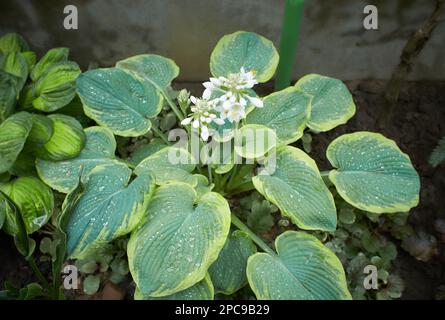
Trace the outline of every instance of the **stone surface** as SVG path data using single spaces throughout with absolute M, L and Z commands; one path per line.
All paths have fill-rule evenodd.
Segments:
M 10 31 L 16 31 L 24 35 L 39 54 L 52 47 L 65 46 L 72 48 L 72 57 L 85 69 L 90 62 L 97 62 L 102 66 L 110 66 L 117 60 L 136 54 L 149 52 L 161 54 L 173 58 L 181 68 L 180 79 L 190 81 L 206 79 L 209 74 L 208 60 L 213 46 L 222 35 L 238 30 L 254 31 L 272 39 L 278 47 L 285 1 L 273 0 L 228 0 L 220 1 L 198 0 L 134 0 L 130 1 L 116 0 L 72 0 L 68 1 L 52 0 L 1 0 L 0 5 L 0 34 Z M 294 75 L 295 79 L 306 73 L 316 72 L 344 79 L 360 79 L 371 78 L 388 79 L 399 60 L 399 55 L 408 37 L 432 12 L 435 0 L 378 0 L 372 1 L 379 9 L 379 31 L 366 31 L 362 25 L 364 16 L 363 7 L 371 2 L 366 0 L 306 0 Z M 445 23 L 438 26 L 410 76 L 411 79 L 445 79 Z M 63 26 L 63 7 L 68 4 L 76 4 L 79 14 L 79 30 L 65 30 Z

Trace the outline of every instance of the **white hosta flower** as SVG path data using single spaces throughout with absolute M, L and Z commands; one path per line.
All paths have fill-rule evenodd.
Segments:
M 225 114 L 229 113 L 228 107 L 232 106 L 238 109 L 242 106 L 244 112 L 244 107 L 250 104 L 258 108 L 264 107 L 261 99 L 256 97 L 250 96 L 248 89 L 250 89 L 259 82 L 255 78 L 255 73 L 252 71 L 246 72 L 244 68 L 242 67 L 239 73 L 231 74 L 227 77 L 210 78 L 208 82 L 203 83 L 205 89 L 203 94 L 203 98 L 210 99 L 213 92 L 218 92 L 223 94 L 218 99 L 223 106 Z M 238 116 L 232 119 L 238 119 Z M 239 110 L 235 112 L 233 113 L 238 113 Z
M 199 99 L 191 95 L 190 99 L 193 104 L 191 108 L 192 113 L 188 117 L 181 121 L 181 125 L 187 125 L 191 124 L 194 129 L 199 130 L 201 134 L 201 138 L 206 142 L 213 131 L 208 126 L 213 122 L 214 122 L 220 125 L 225 123 L 223 120 L 219 119 L 215 113 L 215 100 Z
M 220 118 L 224 120 L 224 119 L 228 119 L 231 122 L 238 122 L 246 116 L 245 107 L 246 106 L 239 102 L 236 102 L 232 104 L 229 103 L 223 104 L 221 108 L 220 109 Z

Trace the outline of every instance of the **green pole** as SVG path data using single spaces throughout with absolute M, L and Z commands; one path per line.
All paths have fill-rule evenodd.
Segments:
M 280 90 L 289 86 L 292 79 L 292 71 L 295 59 L 298 38 L 303 10 L 304 0 L 285 0 L 286 2 L 280 42 L 280 58 L 277 70 L 275 84 L 275 89 Z

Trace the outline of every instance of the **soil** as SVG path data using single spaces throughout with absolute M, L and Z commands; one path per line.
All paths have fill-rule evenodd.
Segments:
M 370 80 L 345 81 L 352 93 L 357 107 L 356 115 L 345 125 L 340 126 L 329 132 L 313 136 L 311 157 L 315 159 L 319 166 L 320 170 L 326 170 L 330 167 L 325 155 L 325 151 L 330 142 L 341 134 L 357 131 L 377 131 L 396 141 L 399 147 L 409 155 L 421 178 L 421 186 L 420 204 L 410 212 L 409 222 L 416 231 L 424 231 L 440 240 L 441 236 L 434 230 L 434 221 L 438 218 L 445 219 L 445 211 L 443 207 L 445 194 L 445 164 L 432 168 L 428 163 L 428 158 L 440 138 L 445 135 L 445 82 L 408 82 L 403 86 L 398 103 L 395 109 L 394 116 L 382 129 L 375 123 L 383 105 L 382 97 L 386 85 L 386 81 Z M 442 235 L 442 241 L 438 241 L 438 254 L 427 262 L 418 261 L 400 248 L 396 266 L 405 282 L 405 290 L 401 299 L 434 299 L 437 287 L 441 284 L 445 284 L 445 243 Z M 0 232 L 0 290 L 3 289 L 5 279 L 11 280 L 15 285 L 21 286 L 35 280 L 25 262 L 15 250 L 12 238 Z M 188 88 L 193 94 L 198 95 L 202 92 L 202 85 L 195 83 L 174 83 L 175 88 Z M 259 93 L 263 95 L 272 91 L 272 84 L 266 84 L 261 87 Z M 109 291 L 120 291 L 114 287 Z

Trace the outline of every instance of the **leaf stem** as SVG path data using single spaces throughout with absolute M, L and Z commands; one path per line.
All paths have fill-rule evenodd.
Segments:
M 181 110 L 178 109 L 176 105 L 167 95 L 168 94 L 163 93 L 163 95 L 168 104 L 173 111 L 181 122 L 184 118 L 184 116 Z
M 213 179 L 212 170 L 210 166 L 210 165 L 207 166 L 208 170 L 208 175 L 210 185 L 211 184 L 213 183 Z
M 156 127 L 154 122 L 155 121 L 151 120 L 152 125 L 151 128 L 156 135 L 164 141 L 167 145 L 171 145 L 170 141 L 167 138 L 163 132 Z
M 45 289 L 49 290 L 50 288 L 48 281 L 45 278 L 37 266 L 33 257 L 31 256 L 27 258 L 26 258 L 31 268 L 37 277 L 40 282 L 41 282 Z
M 232 213 L 231 216 L 231 220 L 232 224 L 236 226 L 239 229 L 249 235 L 253 242 L 265 252 L 269 254 L 274 257 L 277 255 L 274 250 L 273 250 L 260 238 L 252 231 L 251 231 L 249 227 L 244 224 L 236 215 Z
M 327 171 L 321 171 L 320 173 L 322 177 L 328 177 L 329 176 L 330 170 L 325 170 Z

